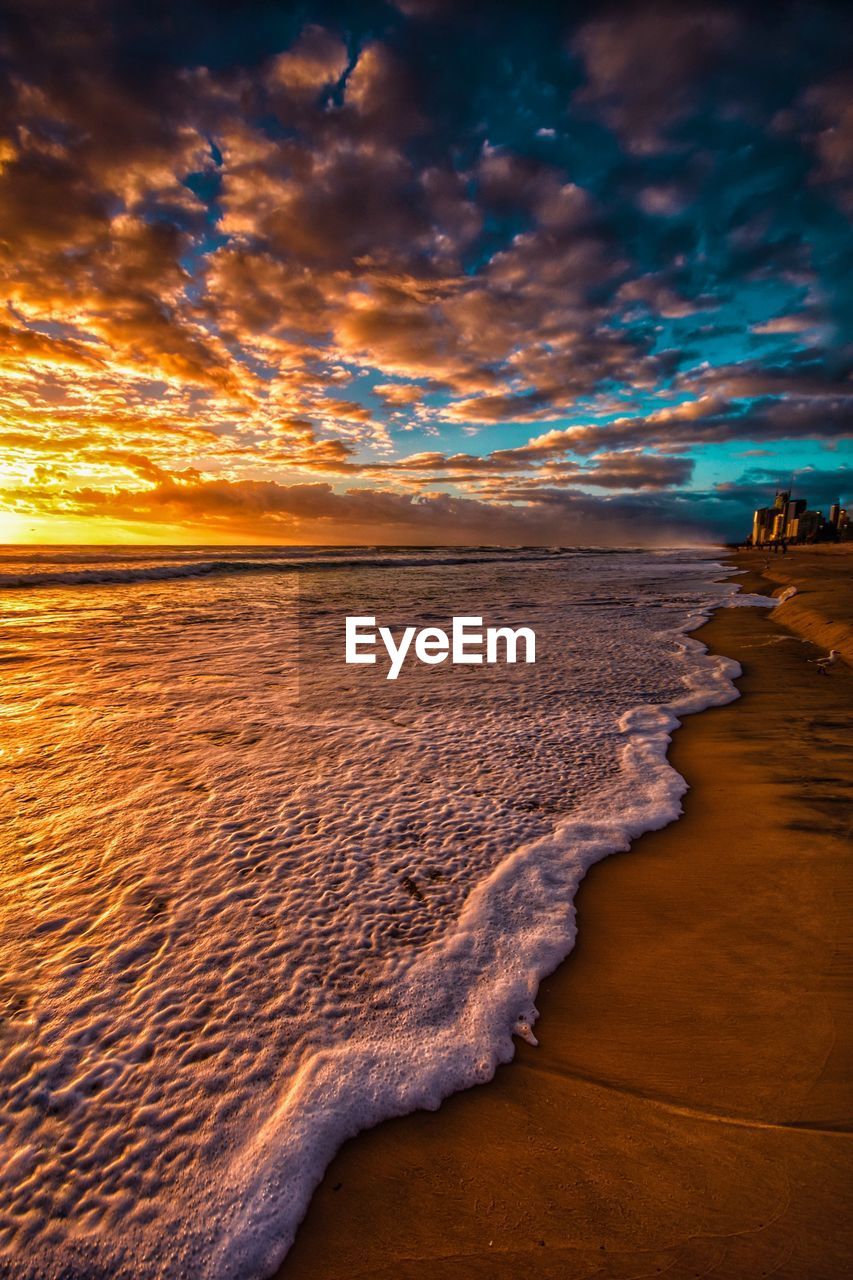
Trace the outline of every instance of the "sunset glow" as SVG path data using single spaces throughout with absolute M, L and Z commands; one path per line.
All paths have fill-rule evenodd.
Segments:
M 852 1274 L 850 1072 L 844 1053 L 853 967 L 843 913 L 850 885 L 853 500 L 853 10 L 825 0 L 300 0 L 0 0 L 0 1280 L 614 1280 L 642 1276 L 846 1280 Z
M 732 535 L 776 479 L 798 473 L 815 502 L 846 499 L 850 475 L 837 449 L 850 430 L 849 311 L 844 290 L 852 110 L 842 48 L 814 33 L 807 66 L 794 9 L 788 15 L 783 57 L 767 44 L 761 18 L 723 9 L 708 18 L 675 8 L 662 26 L 652 14 L 567 24 L 547 7 L 517 30 L 510 13 L 457 22 L 438 4 L 369 7 L 279 23 L 274 36 L 227 12 L 195 29 L 188 8 L 168 26 L 146 20 L 143 88 L 132 71 L 142 28 L 116 13 L 82 33 L 56 14 L 18 44 L 11 24 L 9 93 L 0 138 L 0 369 L 0 492 L 4 537 L 29 541 L 603 541 Z M 728 113 L 708 111 L 723 66 L 740 71 Z

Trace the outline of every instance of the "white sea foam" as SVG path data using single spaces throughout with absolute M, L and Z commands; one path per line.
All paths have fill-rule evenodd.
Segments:
M 690 555 L 557 559 L 521 569 L 516 561 L 369 567 L 317 575 L 215 576 L 106 593 L 21 593 L 0 637 L 20 660 L 9 668 L 4 788 L 11 854 L 0 924 L 11 966 L 0 989 L 6 1017 L 0 1051 L 0 1255 L 12 1276 L 246 1279 L 270 1275 L 282 1258 L 325 1166 L 342 1140 L 385 1117 L 437 1104 L 451 1092 L 488 1079 L 513 1053 L 513 1034 L 532 1035 L 537 985 L 574 945 L 574 891 L 589 864 L 677 817 L 686 784 L 665 760 L 670 734 L 682 715 L 735 698 L 736 663 L 709 655 L 685 633 L 736 590 L 713 563 Z M 407 682 L 345 685 L 333 662 L 336 620 L 366 598 L 384 612 L 463 613 L 472 596 L 513 618 L 534 617 L 544 648 L 536 668 L 421 670 Z M 306 630 L 315 641 L 308 664 L 292 657 Z

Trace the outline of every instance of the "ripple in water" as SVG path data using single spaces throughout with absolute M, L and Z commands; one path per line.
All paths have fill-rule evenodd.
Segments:
M 280 555 L 273 572 L 216 572 L 195 552 L 152 561 L 143 564 L 67 551 L 53 563 L 3 564 L 17 580 L 0 625 L 4 728 L 0 788 L 4 840 L 0 1008 L 0 1257 L 13 1277 L 263 1277 L 279 1263 L 325 1165 L 344 1138 L 386 1116 L 437 1103 L 452 1091 L 486 1079 L 513 1054 L 512 1034 L 530 1035 L 537 983 L 572 949 L 574 890 L 588 863 L 677 816 L 683 783 L 663 757 L 676 714 L 733 697 L 734 664 L 708 657 L 683 632 L 732 591 L 713 562 L 694 553 L 629 555 L 489 555 L 325 556 L 322 570 Z M 536 668 L 407 668 L 393 685 L 376 669 L 342 667 L 343 617 L 366 611 L 395 626 L 473 613 L 537 630 Z

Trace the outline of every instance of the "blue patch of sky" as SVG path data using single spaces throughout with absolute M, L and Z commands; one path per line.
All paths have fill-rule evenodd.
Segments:
M 800 311 L 807 294 L 807 286 L 778 278 L 742 283 L 733 295 L 720 305 L 683 317 L 654 317 L 652 352 L 657 353 L 673 349 L 682 353 L 684 367 L 691 367 L 706 361 L 713 365 L 723 365 L 753 358 L 757 348 L 781 344 L 788 348 L 802 345 L 796 334 L 761 335 L 753 333 L 753 327 L 778 317 Z M 651 316 L 641 323 L 650 324 Z
M 718 484 L 741 481 L 766 485 L 770 504 L 777 483 L 781 488 L 789 488 L 793 484 L 794 496 L 814 501 L 816 496 L 809 493 L 807 468 L 812 466 L 822 470 L 836 470 L 840 461 L 838 453 L 823 442 L 812 440 L 752 440 L 745 438 L 734 441 L 703 445 L 701 450 L 690 450 L 696 463 L 691 486 L 700 490 L 711 489 Z

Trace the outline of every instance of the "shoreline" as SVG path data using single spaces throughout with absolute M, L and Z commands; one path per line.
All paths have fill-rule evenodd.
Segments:
M 490 1084 L 452 1096 L 437 1113 L 415 1113 L 361 1134 L 341 1148 L 317 1191 L 278 1280 L 364 1276 L 508 1276 L 524 1266 L 540 1277 L 631 1276 L 639 1265 L 677 1275 L 753 1276 L 771 1264 L 775 1274 L 803 1277 L 820 1252 L 820 1277 L 846 1274 L 853 1239 L 834 1247 L 832 1221 L 842 1217 L 844 1171 L 851 1172 L 846 1127 L 851 1097 L 828 1032 L 850 1009 L 849 983 L 835 983 L 815 1001 L 814 956 L 821 950 L 831 895 L 817 892 L 813 859 L 798 867 L 790 832 L 809 830 L 829 878 L 843 872 L 832 824 L 838 797 L 806 798 L 808 768 L 785 782 L 779 778 L 778 737 L 790 718 L 819 720 L 824 704 L 850 692 L 849 670 L 820 680 L 797 644 L 774 643 L 783 621 L 810 627 L 836 589 L 806 549 L 785 558 L 786 581 L 807 578 L 797 610 L 721 609 L 694 634 L 713 652 L 739 659 L 746 670 L 737 685 L 747 698 L 688 717 L 673 739 L 668 760 L 690 783 L 681 820 L 636 839 L 628 856 L 606 859 L 589 869 L 576 899 L 580 932 L 573 953 L 539 989 L 538 1050 L 523 1044 Z M 795 1210 L 772 1214 L 761 1186 L 779 1188 L 779 1157 L 811 1197 L 807 1222 L 794 1232 L 788 1220 Z M 775 863 L 795 892 L 786 902 L 767 880 L 727 866 L 734 848 L 763 871 L 773 845 Z M 800 1096 L 811 1071 L 796 1058 L 804 1039 L 827 1049 L 824 1070 Z M 724 800 L 727 780 L 746 818 L 741 831 Z M 757 550 L 734 557 L 752 575 L 766 557 Z M 751 912 L 761 923 L 758 939 L 743 931 Z M 743 590 L 770 590 L 767 580 L 740 580 Z M 814 1171 L 828 1165 L 823 1193 Z M 812 820 L 823 804 L 823 827 Z
M 837 647 L 849 666 L 853 666 L 853 597 L 850 585 L 853 574 L 853 542 L 791 548 L 787 555 L 773 554 L 762 548 L 739 553 L 737 559 L 749 573 L 758 574 L 764 582 L 770 584 L 769 594 L 778 594 L 786 587 L 796 586 L 798 594 L 778 606 L 777 621 L 801 637 L 826 650 Z

